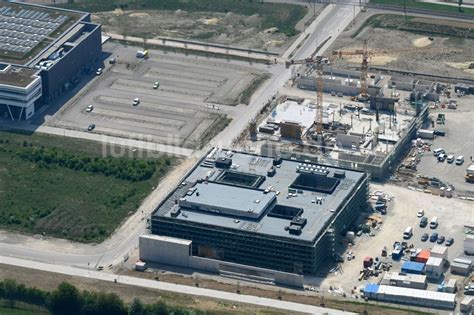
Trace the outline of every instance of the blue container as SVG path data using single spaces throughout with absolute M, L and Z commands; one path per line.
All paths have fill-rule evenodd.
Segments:
M 425 266 L 425 264 L 417 262 L 409 261 L 407 261 L 402 264 L 402 266 L 401 271 L 406 273 L 417 274 L 422 274 L 424 270 Z

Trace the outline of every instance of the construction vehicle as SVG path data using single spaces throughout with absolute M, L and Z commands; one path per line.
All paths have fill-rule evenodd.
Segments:
M 466 170 L 465 181 L 469 183 L 474 183 L 474 164 L 471 164 Z
M 441 113 L 438 113 L 437 119 L 436 122 L 438 124 L 444 124 L 445 122 L 445 114 Z
M 290 60 L 285 62 L 286 68 L 288 68 L 292 65 L 302 64 L 309 65 L 316 64 L 316 74 L 317 72 L 316 81 L 317 98 L 316 101 L 316 118 L 315 116 L 316 131 L 317 135 L 323 140 L 322 134 L 323 128 L 323 65 L 329 63 L 328 59 L 321 56 L 317 56 L 299 60 Z

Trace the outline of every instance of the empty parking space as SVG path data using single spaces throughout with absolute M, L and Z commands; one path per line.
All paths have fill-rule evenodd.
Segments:
M 241 62 L 232 62 L 207 58 L 150 51 L 150 59 L 140 59 L 135 56 L 137 48 L 124 46 L 114 43 L 107 43 L 103 49 L 110 52 L 116 59 L 115 64 L 107 64 L 103 74 L 96 77 L 90 86 L 86 88 L 59 113 L 48 124 L 76 130 L 84 130 L 91 124 L 97 125 L 92 132 L 174 145 L 191 148 L 198 146 L 207 133 L 216 131 L 214 127 L 226 117 L 212 108 L 209 103 L 220 105 L 237 105 L 241 95 L 251 84 L 254 79 L 266 72 L 261 65 L 255 67 Z M 90 105 L 94 106 L 92 112 L 85 109 Z M 135 98 L 139 100 L 138 104 L 134 104 Z M 157 81 L 159 86 L 154 86 Z

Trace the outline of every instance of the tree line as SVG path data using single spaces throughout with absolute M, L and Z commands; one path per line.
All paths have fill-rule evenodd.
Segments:
M 209 314 L 208 312 L 196 310 L 190 310 L 177 306 L 171 306 L 161 300 L 152 304 L 143 304 L 140 299 L 136 298 L 128 305 L 117 295 L 113 293 L 109 293 L 90 291 L 85 290 L 81 291 L 73 285 L 63 281 L 53 292 L 44 291 L 37 288 L 30 288 L 9 279 L 0 282 L 0 299 L 6 300 L 11 307 L 14 307 L 16 302 L 22 302 L 47 308 L 54 315 L 169 315 L 192 315 Z
M 107 157 L 94 157 L 78 154 L 72 154 L 55 148 L 29 147 L 25 146 L 17 149 L 17 154 L 21 159 L 33 162 L 42 167 L 48 168 L 58 166 L 74 170 L 102 174 L 106 176 L 111 176 L 119 179 L 136 182 L 150 179 L 156 171 L 157 166 L 163 166 L 163 162 L 168 167 L 172 161 L 168 158 L 164 158 L 156 160 L 145 160 Z

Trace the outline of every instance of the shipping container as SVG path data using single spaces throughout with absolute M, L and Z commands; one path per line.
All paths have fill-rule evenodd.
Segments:
M 422 263 L 426 263 L 430 257 L 430 251 L 425 249 L 423 249 L 417 256 L 416 261 Z
M 418 137 L 422 139 L 430 139 L 430 140 L 434 139 L 435 134 L 434 131 L 435 130 L 419 129 L 417 133 Z
M 430 256 L 430 257 L 441 258 L 445 260 L 447 259 L 448 255 L 448 247 L 441 245 L 434 245 L 434 246 L 431 251 Z
M 470 296 L 467 296 L 461 301 L 460 306 L 460 311 L 464 313 L 468 313 L 471 311 L 472 307 L 474 304 L 474 297 Z
M 428 278 L 431 279 L 438 279 L 443 275 L 444 269 L 444 260 L 441 258 L 434 257 L 430 257 L 427 262 L 425 266 L 425 272 Z
M 432 308 L 454 309 L 456 304 L 455 301 L 456 294 L 439 292 L 416 289 L 381 285 L 367 284 L 363 291 L 364 297 L 372 300 L 420 306 Z
M 402 264 L 401 271 L 405 273 L 418 274 L 422 274 L 424 270 L 425 266 L 425 264 L 417 262 L 407 261 Z
M 471 267 L 469 265 L 457 262 L 452 262 L 450 265 L 450 272 L 453 274 L 463 275 L 466 276 L 470 274 Z

